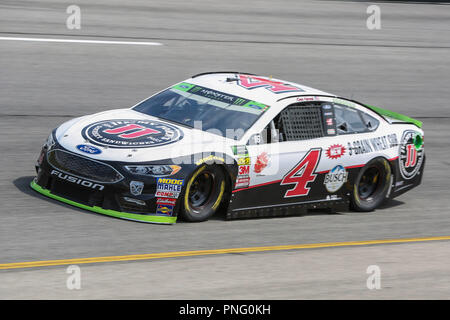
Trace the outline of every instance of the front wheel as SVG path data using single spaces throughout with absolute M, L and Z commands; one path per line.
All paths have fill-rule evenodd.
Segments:
M 392 174 L 390 165 L 386 159 L 382 158 L 377 158 L 372 160 L 360 171 L 356 180 L 353 186 L 353 194 L 351 203 L 353 210 L 367 212 L 373 210 L 382 204 L 386 199 L 389 192 L 392 181 Z
M 216 213 L 223 199 L 225 191 L 225 175 L 222 169 L 216 165 L 209 166 L 203 165 L 194 172 L 186 184 L 184 195 L 182 199 L 182 207 L 179 215 L 185 220 L 193 222 L 198 222 L 206 220 Z

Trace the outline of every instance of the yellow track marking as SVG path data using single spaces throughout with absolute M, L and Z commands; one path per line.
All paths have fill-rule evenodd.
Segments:
M 418 242 L 435 241 L 450 240 L 450 236 L 442 236 L 438 237 L 412 238 L 376 240 L 356 241 L 343 242 L 321 243 L 270 246 L 256 247 L 219 249 L 188 251 L 171 252 L 144 254 L 117 256 L 112 256 L 68 259 L 40 261 L 36 261 L 0 264 L 0 269 L 8 269 L 27 268 L 51 266 L 56 266 L 74 264 L 99 263 L 106 262 L 133 261 L 167 258 L 197 256 L 236 253 L 262 252 L 269 251 L 292 250 L 336 247 L 357 246 L 401 243 Z

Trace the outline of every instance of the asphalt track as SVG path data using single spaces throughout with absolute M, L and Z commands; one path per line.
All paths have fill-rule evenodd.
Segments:
M 450 236 L 450 132 L 449 84 L 450 64 L 450 6 L 442 4 L 381 3 L 382 30 L 367 30 L 367 2 L 309 1 L 188 1 L 76 1 L 82 11 L 81 30 L 68 30 L 65 24 L 67 7 L 72 1 L 0 1 L 0 264 L 65 259 L 73 259 L 234 248 L 265 247 L 375 240 Z M 130 106 L 151 94 L 191 75 L 210 70 L 240 70 L 290 80 L 416 117 L 424 122 L 427 163 L 423 185 L 370 214 L 353 213 L 328 214 L 321 212 L 297 217 L 224 221 L 219 217 L 203 223 L 178 223 L 173 226 L 150 225 L 116 219 L 83 211 L 42 197 L 29 189 L 28 185 L 34 174 L 34 164 L 40 148 L 51 129 L 72 117 L 105 110 Z M 372 246 L 347 247 L 170 258 L 137 262 L 113 262 L 84 265 L 83 289 L 72 291 L 65 289 L 66 265 L 0 271 L 0 298 L 224 298 L 278 299 L 289 298 L 450 298 L 449 241 L 442 240 L 424 243 L 380 244 Z M 385 286 L 375 294 L 366 287 L 366 267 L 373 264 L 380 266 Z M 27 41 L 22 38 L 76 40 L 90 40 L 94 43 Z M 156 42 L 163 45 L 115 44 L 111 41 L 130 42 Z M 278 282 L 266 275 L 277 274 Z M 122 279 L 131 273 L 130 282 Z

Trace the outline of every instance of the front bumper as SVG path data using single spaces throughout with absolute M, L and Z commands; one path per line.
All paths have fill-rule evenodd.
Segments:
M 40 186 L 33 180 L 30 184 L 31 188 L 43 195 L 51 198 L 83 209 L 102 214 L 118 218 L 136 221 L 142 222 L 164 224 L 172 224 L 176 223 L 177 217 L 170 217 L 147 215 L 139 214 L 117 211 L 109 209 L 104 209 L 100 207 L 96 206 L 90 206 L 67 199 L 57 195 L 53 194 L 47 189 L 45 189 Z
M 89 158 L 69 152 L 57 144 L 48 150 L 44 147 L 39 158 L 37 166 L 38 175 L 30 184 L 31 188 L 45 196 L 86 210 L 119 218 L 142 222 L 164 224 L 173 224 L 177 221 L 176 212 L 176 205 L 172 206 L 165 206 L 157 203 L 159 199 L 155 196 L 156 188 L 156 177 L 138 177 L 128 174 L 124 170 L 120 170 L 123 164 L 107 162 L 99 163 L 112 168 L 120 174 L 121 180 L 109 183 L 95 180 L 85 176 L 77 176 L 77 172 L 71 168 L 65 170 L 55 166 L 49 154 L 57 149 L 65 153 L 69 153 L 73 156 L 90 160 Z M 144 186 L 141 194 L 137 195 L 131 194 L 130 183 L 138 179 L 142 180 Z M 72 164 L 73 158 L 68 163 Z M 173 208 L 167 211 L 167 207 Z

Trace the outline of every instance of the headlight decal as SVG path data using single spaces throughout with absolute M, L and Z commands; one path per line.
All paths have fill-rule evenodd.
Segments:
M 129 172 L 133 174 L 140 175 L 144 175 L 156 177 L 160 177 L 173 175 L 180 171 L 182 167 L 175 165 L 138 165 L 134 166 L 132 165 L 130 166 L 125 166 L 125 169 Z

